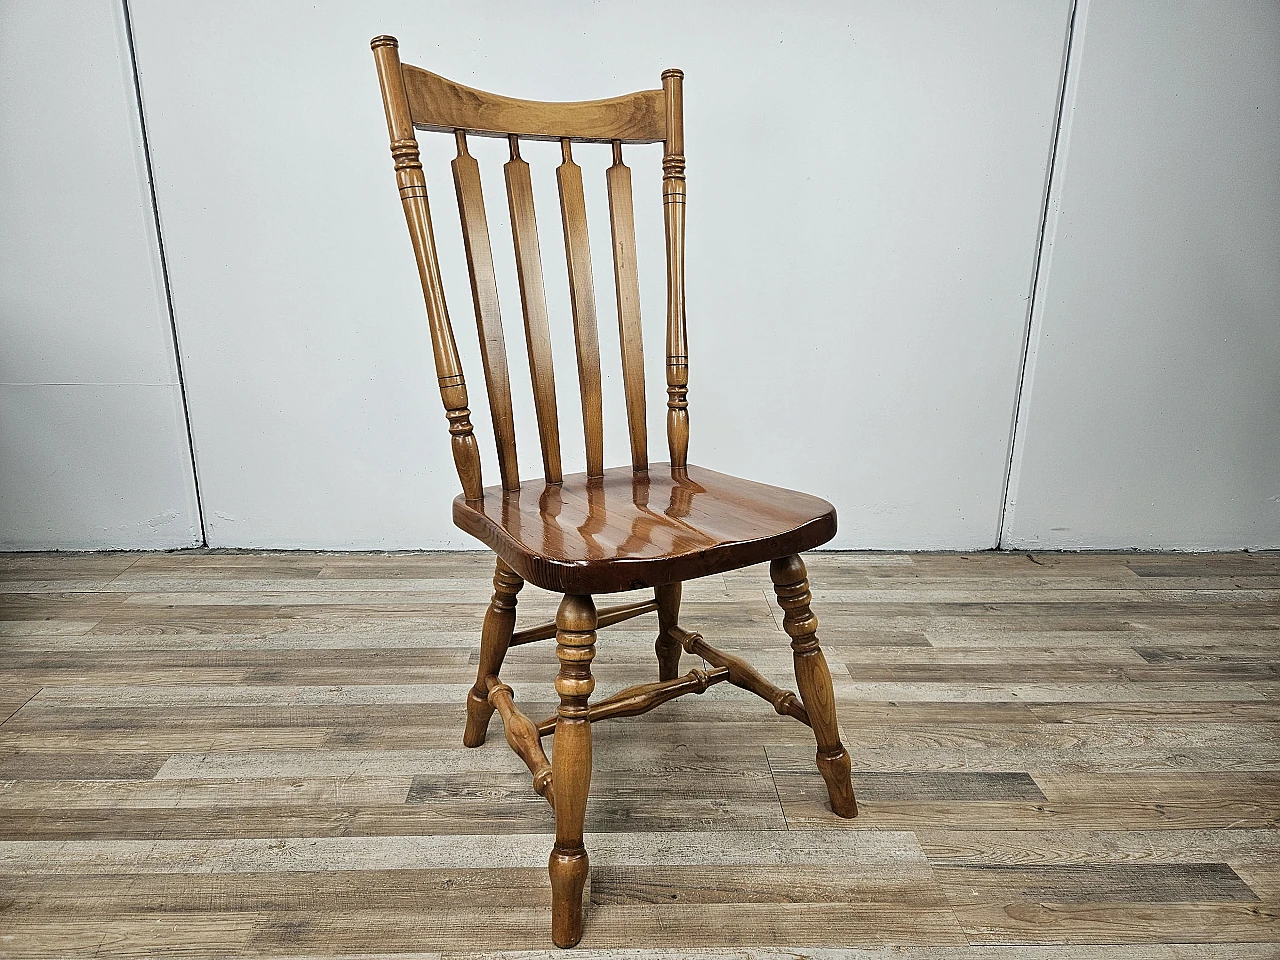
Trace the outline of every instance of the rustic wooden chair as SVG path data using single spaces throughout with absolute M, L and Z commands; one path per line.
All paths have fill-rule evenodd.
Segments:
M 582 938 L 582 892 L 589 871 L 582 830 L 592 767 L 591 724 L 608 718 L 639 715 L 666 701 L 725 681 L 764 697 L 778 711 L 812 727 L 817 743 L 817 762 L 837 816 L 856 816 L 848 756 L 839 739 L 832 682 L 817 636 L 805 566 L 798 554 L 829 541 L 836 532 L 836 511 L 822 499 L 712 472 L 686 462 L 689 432 L 684 274 L 685 204 L 681 70 L 664 71 L 661 88 L 590 102 L 548 103 L 510 99 L 462 86 L 400 61 L 395 37 L 373 39 L 399 190 L 419 269 L 440 389 L 463 493 L 453 503 L 454 522 L 497 552 L 493 597 L 483 622 L 478 678 L 468 697 L 464 744 L 480 746 L 495 709 L 502 717 L 508 742 L 532 772 L 533 786 L 554 808 L 556 834 L 550 860 L 553 942 L 567 948 Z M 465 382 L 443 293 L 415 128 L 455 134 L 458 152 L 452 166 L 502 483 L 484 488 Z M 721 651 L 678 624 L 682 582 L 767 561 L 792 648 L 799 696 L 777 687 L 740 658 Z M 563 476 L 550 340 L 529 167 L 519 154 L 521 138 L 560 141 L 564 160 L 557 170 L 586 444 L 586 473 Z M 622 161 L 623 144 L 663 142 L 663 190 L 667 276 L 666 378 L 669 463 L 649 464 L 630 169 Z M 504 169 L 545 477 L 523 483 L 518 475 L 510 385 L 490 241 L 477 163 L 467 150 L 468 135 L 508 138 L 511 156 Z M 604 468 L 600 361 L 581 169 L 571 159 L 573 142 L 612 143 L 613 163 L 607 172 L 622 367 L 631 449 L 628 467 Z M 658 679 L 589 705 L 596 629 L 656 611 Z M 536 724 L 520 711 L 499 673 L 509 647 L 553 637 L 558 641 L 557 714 Z M 554 622 L 515 631 L 517 596 L 525 581 L 564 595 Z M 592 595 L 651 587 L 654 599 L 597 609 Z M 682 649 L 712 665 L 677 676 Z M 540 744 L 554 734 L 551 761 Z

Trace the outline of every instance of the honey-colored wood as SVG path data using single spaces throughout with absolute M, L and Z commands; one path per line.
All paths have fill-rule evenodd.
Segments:
M 500 682 L 496 676 L 490 675 L 486 680 L 489 702 L 501 715 L 506 739 L 513 750 L 525 763 L 532 775 L 534 790 L 555 808 L 552 767 L 541 746 L 538 726 L 515 706 L 512 687 Z
M 517 595 L 525 582 L 499 558 L 493 579 L 494 592 L 485 616 L 481 636 L 480 661 L 476 683 L 468 694 L 467 705 L 467 717 L 463 740 L 465 746 L 477 747 L 484 743 L 488 726 L 494 709 L 487 680 L 498 675 L 510 644 L 516 620 Z
M 592 738 L 587 701 L 595 686 L 590 669 L 595 650 L 597 615 L 591 597 L 566 594 L 557 613 L 557 657 L 561 666 L 554 685 L 560 701 L 554 734 L 553 763 L 556 798 L 556 837 L 548 863 L 552 890 L 552 940 L 559 947 L 572 947 L 582 938 L 582 899 L 589 868 L 588 856 L 583 843 L 583 831 L 592 767 Z
M 577 102 L 545 102 L 514 99 L 470 88 L 411 65 L 404 65 L 404 80 L 414 125 L 421 129 L 451 132 L 458 128 L 484 136 L 503 137 L 513 134 L 526 139 L 559 140 L 566 137 L 577 141 L 645 143 L 661 141 L 665 138 L 663 91 L 650 90 L 602 100 Z
M 478 500 L 482 494 L 481 461 L 471 422 L 466 386 L 441 282 L 424 177 L 413 127 L 395 38 L 383 36 L 371 41 L 381 87 L 400 195 L 416 258 L 426 306 L 439 388 L 449 424 L 455 464 L 467 500 Z
M 678 624 L 682 586 L 680 582 L 659 585 L 655 589 L 655 599 L 658 609 L 659 628 L 655 646 L 655 651 L 659 666 L 659 680 L 671 680 L 678 676 L 682 647 L 678 639 L 671 634 Z
M 454 502 L 454 522 L 498 553 L 493 594 L 485 614 L 476 681 L 468 692 L 464 745 L 481 746 L 494 710 L 501 712 L 507 741 L 533 774 L 535 789 L 554 806 L 557 836 L 550 857 L 553 943 L 572 947 L 582 936 L 582 896 L 589 869 L 583 834 L 592 769 L 592 722 L 639 715 L 674 699 L 726 681 L 766 699 L 780 713 L 812 726 L 818 743 L 818 763 L 837 813 L 848 818 L 857 813 L 849 780 L 851 760 L 839 742 L 831 678 L 817 640 L 800 553 L 829 541 L 837 529 L 834 507 L 817 497 L 742 480 L 689 464 L 688 357 L 685 309 L 685 175 L 681 71 L 664 71 L 661 88 L 600 101 L 558 104 L 514 100 L 469 88 L 400 62 L 393 37 L 373 41 L 405 211 L 418 260 L 463 495 Z M 499 485 L 483 488 L 460 365 L 441 286 L 414 128 L 453 132 L 457 146 L 453 173 L 501 474 Z M 800 696 L 777 687 L 745 660 L 717 649 L 679 623 L 683 583 L 770 560 L 792 647 Z M 586 472 L 563 475 L 551 339 L 530 167 L 520 154 L 520 138 L 559 139 L 562 155 L 557 177 L 585 441 Z M 669 462 L 649 465 L 632 171 L 622 162 L 623 143 L 662 141 L 662 193 L 667 277 L 665 362 Z M 467 149 L 467 135 L 507 136 L 511 152 L 504 173 L 543 468 L 542 480 L 522 483 L 518 473 L 511 387 L 479 166 Z M 630 466 L 606 469 L 603 438 L 603 378 L 582 167 L 573 160 L 573 141 L 610 141 L 614 159 L 606 174 L 622 371 L 630 444 Z M 588 702 L 597 629 L 657 611 L 658 680 L 635 683 L 592 707 Z M 538 725 L 516 707 L 514 693 L 500 675 L 509 648 L 557 636 L 559 712 Z M 515 631 L 517 595 L 524 582 L 564 595 L 555 621 Z M 654 599 L 596 610 L 593 596 L 650 587 Z M 682 651 L 704 658 L 713 668 L 678 676 Z M 439 784 L 416 781 L 409 794 L 423 800 Z M 540 737 L 554 734 L 551 762 L 542 751 Z
M 672 68 L 663 72 L 662 77 L 665 106 L 665 135 L 663 162 L 663 196 L 666 243 L 667 286 L 666 377 L 668 396 L 667 430 L 670 462 L 674 469 L 686 467 L 689 438 L 688 390 L 688 356 L 685 305 L 685 246 L 686 202 L 683 118 L 683 72 Z
M 643 715 L 661 704 L 689 693 L 701 694 L 714 684 L 728 680 L 731 671 L 726 667 L 718 667 L 707 672 L 696 668 L 683 677 L 670 680 L 636 685 L 625 689 L 588 707 L 588 719 L 593 723 L 609 719 Z M 551 716 L 537 724 L 538 736 L 543 737 L 553 734 L 557 721 L 557 716 Z
M 598 628 L 604 628 L 657 610 L 659 606 L 657 599 L 608 607 L 598 609 Z M 511 647 L 554 637 L 557 631 L 556 622 L 552 621 L 524 629 L 515 633 L 510 642 Z
M 836 531 L 835 508 L 820 498 L 747 481 L 692 465 L 680 472 L 665 464 L 653 464 L 647 473 L 634 473 L 629 467 L 609 468 L 602 479 L 588 479 L 585 474 L 566 475 L 551 497 L 527 482 L 517 492 L 488 487 L 483 502 L 454 501 L 455 524 L 488 545 L 528 582 L 555 592 L 600 594 L 649 587 L 698 578 L 814 548 L 828 541 Z
M 797 683 L 818 745 L 816 761 L 827 787 L 834 812 L 841 817 L 851 818 L 857 816 L 857 807 L 850 778 L 851 761 L 839 738 L 832 681 L 817 635 L 818 620 L 810 610 L 811 599 L 805 564 L 797 555 L 772 560 L 770 572 L 779 606 L 784 610 L 783 628 L 791 639 Z
M 465 132 L 458 130 L 456 136 L 458 155 L 451 164 L 453 172 L 480 344 L 503 490 L 519 489 L 519 471 L 516 451 L 515 428 L 506 350 L 492 253 L 478 164 L 468 152 Z
M 685 630 L 677 626 L 669 632 L 682 648 L 716 666 L 728 670 L 727 679 L 734 685 L 753 693 L 769 702 L 778 714 L 792 717 L 807 725 L 812 725 L 807 711 L 796 694 L 779 687 L 766 678 L 742 658 L 724 652 L 707 643 L 700 634 Z
M 561 480 L 561 466 L 558 417 L 550 336 L 533 193 L 529 166 L 520 156 L 518 139 L 513 135 L 509 138 L 511 157 L 504 168 L 530 370 L 542 453 L 545 482 L 556 483 Z
M 613 141 L 613 163 L 606 171 L 609 205 L 619 336 L 633 470 L 642 471 L 648 469 L 648 446 L 638 268 L 637 264 L 631 171 L 623 162 L 621 141 Z
M 600 356 L 594 291 L 581 168 L 572 160 L 571 140 L 562 139 L 562 163 L 557 169 L 557 174 L 575 340 L 586 450 L 587 477 L 601 477 L 604 471 L 603 446 L 603 421 Z

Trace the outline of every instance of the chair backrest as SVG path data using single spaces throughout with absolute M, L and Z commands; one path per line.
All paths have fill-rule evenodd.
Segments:
M 588 477 L 604 474 L 601 374 L 594 294 L 581 170 L 571 157 L 573 142 L 611 142 L 614 163 L 606 172 L 624 385 L 633 471 L 648 469 L 646 418 L 631 174 L 622 159 L 623 144 L 663 142 L 663 190 L 667 277 L 666 353 L 667 429 L 671 467 L 682 472 L 688 460 L 687 357 L 684 293 L 685 200 L 681 71 L 664 71 L 661 88 L 598 101 L 551 103 L 512 99 L 472 89 L 399 61 L 397 39 L 382 35 L 371 42 L 382 90 L 398 185 L 422 283 L 439 384 L 451 435 L 454 458 L 466 500 L 482 499 L 481 461 L 470 418 L 466 385 L 443 292 L 415 129 L 453 132 L 459 149 L 452 166 L 503 489 L 520 489 L 510 384 L 491 245 L 477 161 L 467 152 L 467 135 L 508 138 L 511 157 L 504 170 L 545 481 L 562 481 L 558 417 L 547 312 L 529 166 L 520 156 L 520 139 L 559 140 L 563 161 L 557 171 L 582 406 Z

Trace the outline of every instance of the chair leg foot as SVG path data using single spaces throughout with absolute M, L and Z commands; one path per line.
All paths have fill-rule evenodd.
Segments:
M 857 806 L 850 778 L 851 760 L 839 737 L 833 687 L 828 667 L 817 637 L 817 619 L 810 610 L 811 597 L 805 565 L 800 557 L 795 555 L 772 561 L 770 572 L 778 602 L 784 613 L 784 629 L 791 638 L 795 673 L 802 701 L 808 713 L 817 743 L 817 766 L 826 784 L 833 811 L 844 819 L 857 816 Z
M 659 681 L 675 680 L 679 675 L 679 666 L 682 650 L 681 644 L 668 634 L 670 630 L 678 624 L 678 620 L 682 589 L 682 583 L 674 583 L 655 588 L 655 598 L 658 604 L 659 631 L 655 645 L 655 650 L 659 667 Z
M 467 696 L 467 716 L 463 738 L 464 746 L 473 748 L 482 745 L 486 739 L 488 726 L 494 711 L 488 700 L 487 677 L 499 673 L 513 633 L 516 619 L 517 594 L 524 585 L 523 579 L 498 558 L 493 580 L 494 592 L 483 622 L 480 657 L 476 683 Z
M 488 728 L 494 709 L 488 702 L 487 698 L 478 697 L 474 689 L 468 692 L 466 705 L 467 713 L 463 736 L 463 745 L 469 748 L 479 747 L 486 742 Z
M 595 685 L 590 670 L 596 637 L 597 615 L 591 596 L 565 595 L 557 614 L 557 656 L 561 665 L 554 685 L 560 698 L 553 743 L 553 780 L 555 797 L 556 839 L 548 862 L 552 892 L 552 940 L 558 947 L 572 947 L 581 940 L 583 927 L 583 893 L 590 864 L 582 838 L 592 769 L 592 743 L 587 701 Z
M 850 819 L 857 816 L 858 809 L 851 781 L 851 760 L 846 750 L 842 747 L 835 756 L 824 755 L 823 751 L 819 750 L 816 759 L 817 766 L 826 784 L 833 811 L 840 817 Z
M 581 941 L 583 930 L 583 894 L 589 870 L 589 860 L 584 847 L 580 846 L 575 850 L 560 850 L 558 844 L 553 849 L 549 859 L 549 870 L 552 889 L 552 941 L 558 947 L 566 948 L 576 946 Z

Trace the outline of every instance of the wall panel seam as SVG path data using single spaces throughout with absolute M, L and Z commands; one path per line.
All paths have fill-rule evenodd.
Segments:
M 1033 369 L 1039 319 L 1053 233 L 1049 228 L 1051 219 L 1056 219 L 1054 197 L 1060 188 L 1070 124 L 1070 102 L 1074 100 L 1074 89 L 1078 81 L 1078 69 L 1073 72 L 1084 30 L 1090 0 L 1073 0 L 1068 17 L 1053 134 L 1046 166 L 1045 183 L 1021 348 L 1017 386 L 1010 425 L 1008 450 L 1003 480 L 996 548 L 1006 549 L 1006 530 L 1017 491 L 1018 469 L 1025 435 L 1026 393 L 1033 378 L 1028 373 Z
M 129 0 L 121 0 L 126 37 L 147 181 L 166 306 L 172 340 L 177 378 L 186 430 L 201 541 L 200 546 L 208 546 L 208 540 L 200 481 L 182 355 L 173 304 L 172 290 L 159 209 L 152 158 L 140 80 L 133 27 Z

